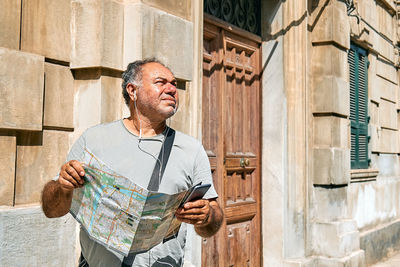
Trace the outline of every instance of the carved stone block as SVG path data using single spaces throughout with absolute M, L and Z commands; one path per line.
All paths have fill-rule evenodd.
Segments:
M 349 83 L 342 79 L 332 76 L 320 76 L 314 78 L 312 87 L 313 89 L 313 113 L 334 113 L 339 114 L 345 116 L 349 116 L 350 109 L 349 104 Z
M 322 13 L 316 12 L 313 13 L 313 23 L 315 23 L 315 27 L 312 32 L 312 43 L 320 43 L 333 42 L 349 50 L 350 44 L 350 26 L 349 21 L 346 10 L 346 6 L 344 3 L 337 1 L 332 1 L 329 5 L 325 7 Z
M 69 149 L 69 132 L 43 130 L 43 132 L 22 132 L 17 135 L 17 159 L 16 182 L 16 193 L 15 200 L 16 204 L 21 204 L 36 203 L 40 201 L 40 197 L 44 184 L 50 180 L 58 174 L 61 166 L 64 162 Z
M 23 1 L 22 13 L 21 44 L 21 50 L 34 53 L 39 54 L 52 59 L 68 62 L 70 61 L 71 47 L 71 0 L 60 0 L 56 1 L 50 0 L 30 0 L 28 1 Z
M 20 32 L 20 27 L 21 5 L 21 0 L 1 0 L 0 17 L 0 25 L 2 25 L 0 28 L 0 47 L 4 47 L 16 50 L 19 50 Z
M 332 148 L 313 148 L 313 183 L 320 185 L 327 185 L 336 184 L 334 185 L 346 184 L 350 181 L 350 149 Z
M 312 60 L 311 64 L 314 77 L 325 76 L 333 76 L 344 80 L 348 80 L 348 69 L 347 52 L 332 45 L 320 45 L 312 48 Z
M 124 6 L 118 2 L 109 0 L 99 1 L 82 1 L 72 0 L 72 11 L 74 20 L 72 32 L 75 37 L 73 41 L 72 48 L 71 68 L 99 67 L 100 66 L 114 69 L 123 70 L 123 51 L 124 29 Z M 135 28 L 128 28 L 129 31 L 140 32 L 140 27 Z M 127 14 L 129 17 L 133 14 Z
M 338 258 L 348 256 L 351 252 L 359 250 L 360 239 L 360 235 L 356 225 L 355 221 L 351 220 L 340 220 L 340 221 L 321 223 L 320 222 L 312 224 L 313 246 L 313 252 L 317 255 L 322 255 L 327 257 Z
M 0 82 L 0 128 L 38 131 L 42 129 L 42 122 L 44 70 L 44 57 L 36 55 L 4 48 L 0 48 Z
M 125 104 L 122 94 L 121 81 L 123 79 L 112 77 L 106 76 L 102 76 L 101 79 L 101 122 L 108 122 L 123 118 L 122 115 L 123 108 Z
M 382 59 L 378 58 L 377 63 L 377 75 L 388 80 L 397 85 L 398 83 L 398 78 L 396 69 L 394 65 Z
M 389 128 L 395 130 L 397 130 L 397 115 L 396 104 L 392 102 L 387 101 L 383 99 L 382 100 L 379 106 L 380 126 L 385 128 Z
M 324 148 L 332 147 L 345 148 L 349 149 L 349 120 L 343 118 L 330 116 L 314 117 L 314 129 L 313 133 L 314 139 L 314 147 L 326 147 Z
M 154 56 L 159 59 L 171 69 L 177 78 L 188 80 L 192 80 L 193 62 L 193 24 L 188 21 L 160 11 L 156 9 L 142 6 L 142 57 L 150 57 Z
M 398 100 L 398 91 L 399 89 L 397 85 L 392 82 L 389 81 L 378 76 L 377 77 L 377 83 L 380 94 L 380 96 L 382 99 L 390 101 L 396 103 Z
M 63 66 L 47 63 L 45 63 L 45 84 L 44 117 L 43 125 L 48 126 L 57 127 L 74 128 L 73 121 L 74 93 L 74 78 L 69 68 Z
M 14 180 L 15 176 L 16 147 L 16 137 L 13 133 L 8 134 L 0 134 L 0 151 L 2 151 L 0 154 L 0 171 L 1 175 L 0 184 L 0 205 L 12 206 L 14 197 L 14 188 L 15 184 Z
M 182 0 L 143 0 L 142 2 L 150 6 L 166 11 L 166 12 L 171 14 L 185 19 L 190 21 L 191 19 L 191 11 L 192 1 Z
M 380 139 L 380 151 L 378 152 L 385 153 L 399 153 L 400 151 L 398 148 L 399 136 L 398 137 L 399 132 L 396 130 L 394 130 L 382 128 L 381 130 Z

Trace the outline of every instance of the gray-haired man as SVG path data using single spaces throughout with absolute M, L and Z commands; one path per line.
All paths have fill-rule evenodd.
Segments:
M 178 92 L 176 88 L 176 79 L 170 70 L 155 59 L 148 59 L 130 63 L 123 75 L 123 95 L 130 110 L 130 117 L 109 123 L 95 126 L 86 130 L 73 146 L 68 156 L 67 161 L 62 167 L 57 180 L 50 181 L 45 185 L 42 196 L 43 210 L 47 217 L 59 217 L 68 213 L 71 206 L 73 190 L 83 186 L 84 171 L 81 164 L 83 159 L 83 151 L 87 148 L 115 171 L 123 176 L 131 178 L 134 183 L 147 187 L 155 164 L 166 135 L 170 129 L 165 121 L 174 114 L 178 107 Z M 208 158 L 201 143 L 195 139 L 177 131 L 170 155 L 160 186 L 159 192 L 171 194 L 186 190 L 199 182 L 212 184 L 212 178 Z M 216 201 L 217 195 L 212 185 L 204 199 L 186 203 L 184 207 L 177 210 L 176 216 L 180 221 L 194 225 L 195 230 L 201 237 L 209 237 L 216 233 L 222 223 L 223 217 L 222 211 Z M 156 246 L 148 251 L 130 256 L 133 262 L 128 264 L 134 266 L 181 266 L 183 263 L 186 229 L 184 223 L 175 237 Z M 119 266 L 124 261 L 123 257 L 111 252 L 101 245 L 91 240 L 85 231 L 81 230 L 80 241 L 83 255 L 90 267 L 99 266 Z

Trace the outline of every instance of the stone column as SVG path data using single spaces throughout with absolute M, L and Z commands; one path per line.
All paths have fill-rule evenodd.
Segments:
M 311 106 L 313 116 L 312 123 L 312 148 L 310 160 L 312 184 L 310 210 L 311 230 L 311 254 L 317 257 L 318 266 L 341 266 L 345 264 L 352 264 L 348 266 L 364 266 L 364 251 L 360 250 L 359 233 L 354 220 L 348 220 L 347 203 L 347 194 L 350 177 L 349 108 L 349 88 L 347 54 L 350 44 L 350 28 L 345 3 L 340 1 L 319 1 L 317 6 L 312 6 L 309 27 L 311 39 L 311 60 L 310 64 Z
M 262 1 L 262 33 L 264 41 L 262 45 L 262 60 L 263 76 L 262 80 L 263 94 L 263 186 L 262 190 L 263 206 L 263 260 L 265 266 L 301 266 L 305 264 L 311 264 L 312 260 L 306 259 L 307 250 L 306 245 L 308 227 L 307 223 L 308 219 L 307 209 L 308 201 L 307 195 L 308 189 L 307 185 L 308 169 L 307 163 L 308 157 L 308 108 L 309 88 L 307 84 L 308 63 L 307 30 L 307 1 Z

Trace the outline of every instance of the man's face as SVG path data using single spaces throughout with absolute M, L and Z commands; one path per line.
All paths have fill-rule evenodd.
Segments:
M 175 78 L 169 69 L 158 63 L 148 63 L 142 66 L 142 86 L 137 89 L 137 105 L 142 114 L 150 118 L 157 120 L 165 120 L 173 115 L 178 104 L 178 93 L 176 87 L 176 80 Z

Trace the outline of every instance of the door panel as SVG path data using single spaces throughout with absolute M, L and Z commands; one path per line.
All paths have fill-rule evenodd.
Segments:
M 203 266 L 260 266 L 261 262 L 260 191 L 260 97 L 259 70 L 260 44 L 250 38 L 241 37 L 230 30 L 223 28 L 219 25 L 207 20 L 204 24 L 203 59 L 203 88 L 202 111 L 203 121 L 202 132 L 203 144 L 208 154 L 213 171 L 213 178 L 219 196 L 218 200 L 225 214 L 225 222 L 217 235 L 211 238 L 203 239 L 202 254 L 202 260 Z

